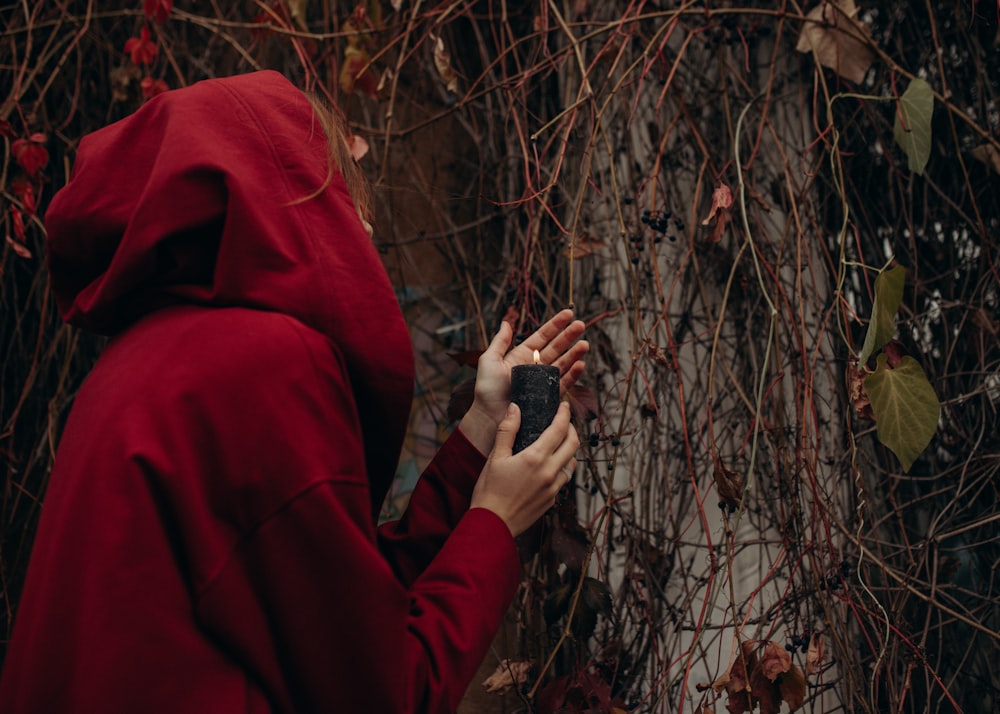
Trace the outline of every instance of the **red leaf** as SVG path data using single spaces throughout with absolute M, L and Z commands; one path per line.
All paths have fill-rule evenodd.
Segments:
M 154 79 L 151 77 L 146 77 L 141 80 L 140 85 L 142 95 L 144 99 L 149 99 L 157 95 L 169 90 L 169 87 L 163 79 Z
M 149 65 L 154 61 L 158 53 L 158 48 L 155 41 L 151 40 L 148 27 L 144 26 L 142 29 L 138 38 L 134 37 L 128 39 L 123 50 L 130 55 L 134 65 Z
M 886 355 L 888 368 L 895 369 L 899 365 L 902 359 L 907 354 L 900 341 L 893 339 L 884 346 L 883 350 Z
M 173 0 L 144 0 L 144 12 L 147 18 L 154 21 L 162 23 L 166 21 L 173 7 Z
M 13 142 L 11 149 L 14 158 L 29 176 L 34 177 L 48 163 L 49 155 L 43 144 L 46 140 L 45 134 L 36 133 L 27 139 L 19 139 Z
M 10 190 L 18 199 L 21 203 L 25 214 L 30 217 L 35 214 L 37 210 L 37 202 L 33 186 L 27 179 L 22 176 L 14 180 L 10 184 Z
M 13 228 L 16 238 L 22 243 L 26 242 L 26 233 L 22 213 L 17 207 L 11 207 L 9 210 L 12 220 Z M 30 252 L 28 256 L 30 258 Z
M 25 239 L 25 228 L 22 215 L 19 209 L 12 207 L 9 210 L 15 234 L 19 240 L 15 240 L 9 235 L 6 236 L 6 241 L 12 248 L 17 255 L 25 259 L 29 259 L 33 256 L 28 248 L 24 245 Z

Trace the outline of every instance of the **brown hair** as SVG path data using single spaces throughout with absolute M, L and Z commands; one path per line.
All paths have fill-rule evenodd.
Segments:
M 318 120 L 328 140 L 330 161 L 327 175 L 322 186 L 318 188 L 316 192 L 301 200 L 307 200 L 319 194 L 329 186 L 335 171 L 339 171 L 344 180 L 350 195 L 363 220 L 371 224 L 373 220 L 373 210 L 371 188 L 361 168 L 352 155 L 348 141 L 349 133 L 346 122 L 338 110 L 328 105 L 315 94 L 306 94 L 313 107 L 314 115 Z

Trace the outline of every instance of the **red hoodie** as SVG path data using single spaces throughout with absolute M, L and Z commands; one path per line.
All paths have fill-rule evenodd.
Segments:
M 484 457 L 456 430 L 421 479 L 403 521 L 376 529 L 376 514 L 392 478 L 411 401 L 412 351 L 394 293 L 339 174 L 319 196 L 304 201 L 328 178 L 328 143 L 305 97 L 278 73 L 262 72 L 206 82 L 155 97 L 134 115 L 83 139 L 69 185 L 54 197 L 47 215 L 51 280 L 60 307 L 68 322 L 113 337 L 77 398 L 59 446 L 0 688 L 0 712 L 19 713 L 446 712 L 455 709 L 486 651 L 518 584 L 520 569 L 513 538 L 495 513 L 467 506 Z

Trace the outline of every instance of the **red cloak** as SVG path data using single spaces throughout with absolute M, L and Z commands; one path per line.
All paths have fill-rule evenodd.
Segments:
M 412 351 L 393 290 L 338 173 L 320 195 L 310 198 L 329 176 L 327 140 L 305 97 L 278 73 L 260 73 L 204 82 L 155 97 L 132 116 L 83 139 L 69 184 L 54 197 L 47 214 L 50 277 L 60 309 L 68 322 L 112 338 L 77 397 L 59 446 L 0 687 L 0 711 L 7 713 L 445 712 L 454 710 L 488 647 L 519 582 L 519 563 L 511 533 L 495 513 L 467 506 L 484 457 L 456 430 L 424 474 L 402 521 L 376 528 L 376 516 L 397 462 L 412 395 Z

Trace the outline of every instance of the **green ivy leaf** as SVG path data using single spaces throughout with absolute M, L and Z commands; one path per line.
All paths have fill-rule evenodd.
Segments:
M 859 358 L 860 364 L 864 365 L 876 350 L 881 348 L 893 338 L 895 329 L 895 315 L 902 300 L 906 269 L 901 266 L 896 266 L 889 270 L 880 272 L 876 279 L 874 288 L 875 294 L 872 315 Z
M 880 442 L 891 450 L 899 458 L 904 472 L 908 472 L 913 462 L 926 447 L 935 433 L 940 412 L 940 405 L 935 393 L 920 364 L 913 357 L 903 356 L 896 368 L 889 369 L 886 354 L 880 354 L 877 359 L 877 370 L 866 378 L 865 386 L 877 425 L 877 436 Z
M 900 98 L 893 129 L 894 138 L 907 156 L 909 169 L 915 173 L 922 174 L 930 156 L 931 144 L 931 122 L 934 100 L 932 89 L 926 81 L 915 77 Z

